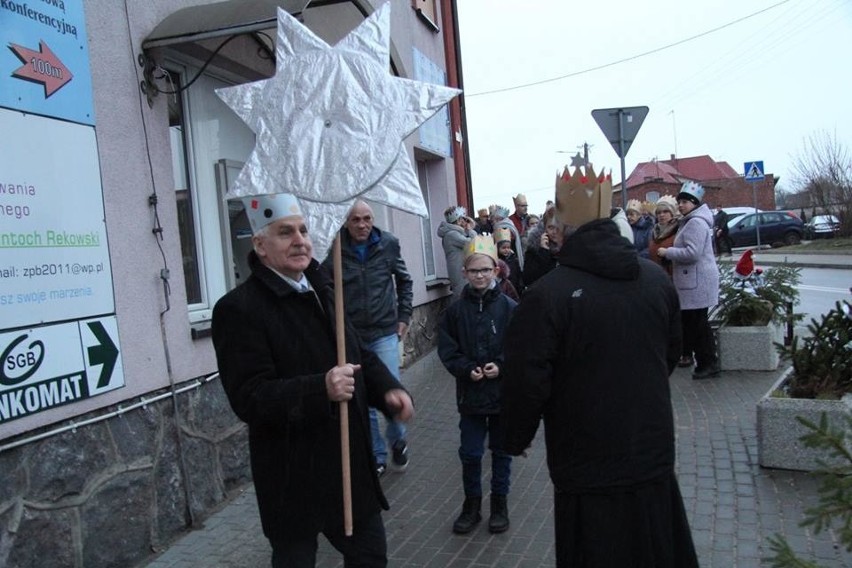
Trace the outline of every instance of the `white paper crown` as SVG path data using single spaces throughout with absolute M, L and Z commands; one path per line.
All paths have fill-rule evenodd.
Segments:
M 286 193 L 276 193 L 278 194 L 259 195 L 247 197 L 242 199 L 253 233 L 257 233 L 261 229 L 278 219 L 290 216 L 303 216 L 297 199 L 294 195 Z
M 445 213 L 445 218 L 448 223 L 453 223 L 459 219 L 460 217 L 464 216 L 468 213 L 465 208 L 461 206 L 457 206 Z
M 639 200 L 635 199 L 630 199 L 627 203 L 625 211 L 629 211 L 632 210 L 637 212 L 641 214 L 643 210 L 642 208 L 642 204 Z

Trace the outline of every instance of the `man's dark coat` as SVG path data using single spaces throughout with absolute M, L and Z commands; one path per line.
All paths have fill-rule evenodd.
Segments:
M 340 529 L 343 525 L 339 404 L 328 400 L 325 382 L 326 372 L 337 364 L 332 284 L 315 260 L 304 273 L 317 293 L 300 293 L 264 265 L 251 252 L 252 277 L 219 300 L 214 308 L 212 331 L 222 383 L 235 414 L 248 424 L 251 464 L 264 534 L 271 539 L 314 535 L 326 529 Z M 363 365 L 355 377 L 356 390 L 349 404 L 349 425 L 354 522 L 388 507 L 378 480 L 372 454 L 367 409 L 369 405 L 388 413 L 383 394 L 400 386 L 377 357 L 367 350 L 361 350 L 357 336 L 347 323 L 346 362 Z
M 640 257 L 611 220 L 589 222 L 565 239 L 557 266 L 530 288 L 515 311 L 506 336 L 502 418 L 506 431 L 504 450 L 518 456 L 532 443 L 540 421 L 544 420 L 548 467 L 556 492 L 557 555 L 570 566 L 651 566 L 675 568 L 698 566 L 674 471 L 675 443 L 669 377 L 681 353 L 681 329 L 678 296 L 670 279 L 660 267 Z

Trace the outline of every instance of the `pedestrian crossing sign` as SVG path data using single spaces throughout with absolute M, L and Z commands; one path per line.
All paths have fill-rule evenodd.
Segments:
M 751 162 L 745 162 L 744 167 L 744 173 L 745 171 L 744 180 L 751 182 L 761 181 L 765 179 L 764 171 L 764 166 L 763 161 L 755 161 Z

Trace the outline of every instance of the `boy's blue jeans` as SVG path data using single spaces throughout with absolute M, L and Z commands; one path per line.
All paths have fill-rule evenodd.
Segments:
M 387 422 L 385 433 L 387 440 L 387 446 L 380 432 L 379 417 L 380 413 L 371 407 L 369 411 L 370 416 L 371 432 L 373 451 L 377 463 L 387 463 L 388 446 L 392 447 L 399 440 L 405 440 L 406 430 L 404 423 L 391 420 Z M 394 377 L 400 382 L 399 339 L 398 335 L 394 334 L 380 338 L 364 346 L 376 354 L 389 370 Z
M 459 423 L 461 442 L 459 453 L 463 468 L 463 477 L 464 493 L 466 497 L 482 497 L 481 479 L 482 475 L 482 458 L 484 454 L 484 443 L 487 434 L 489 442 L 488 446 L 491 451 L 492 462 L 491 495 L 507 496 L 509 492 L 512 457 L 501 450 L 503 441 L 500 432 L 500 416 L 496 414 L 492 415 L 474 415 L 462 414 Z

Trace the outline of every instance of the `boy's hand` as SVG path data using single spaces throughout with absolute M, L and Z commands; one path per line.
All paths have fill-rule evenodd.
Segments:
M 474 381 L 478 381 L 483 379 L 485 375 L 481 367 L 477 367 L 471 371 L 470 374 L 470 378 Z

